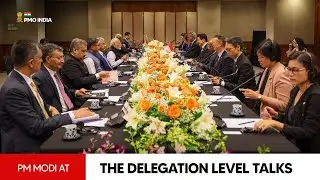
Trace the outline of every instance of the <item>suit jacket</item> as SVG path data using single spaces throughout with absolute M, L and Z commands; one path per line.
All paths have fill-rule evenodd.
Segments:
M 320 89 L 319 85 L 314 84 L 308 88 L 301 97 L 294 107 L 293 113 L 291 115 L 291 121 L 288 120 L 288 113 L 289 109 L 294 102 L 296 96 L 299 90 L 298 87 L 293 88 L 290 94 L 290 99 L 284 114 L 279 114 L 278 120 L 284 124 L 283 130 L 282 132 L 287 138 L 291 140 L 300 148 L 301 152 L 310 153 L 319 153 L 320 151 L 320 107 L 318 103 L 320 102 Z
M 225 81 L 225 88 L 231 91 L 232 90 L 238 86 L 251 78 L 255 76 L 255 75 L 252 64 L 251 63 L 246 56 L 242 53 L 238 58 L 235 64 L 234 69 L 235 67 L 234 72 L 238 72 L 232 76 L 230 76 L 230 81 Z M 250 100 L 245 98 L 242 92 L 236 89 L 233 93 L 239 100 L 243 102 L 250 108 L 254 107 L 255 102 L 254 100 Z M 240 87 L 241 88 L 246 88 L 254 90 L 256 90 L 256 82 L 254 78 L 248 82 Z
M 195 41 L 189 45 L 189 49 L 182 55 L 186 58 L 195 58 L 199 56 L 201 51 L 201 47 L 195 42 L 197 41 Z
M 215 54 L 210 60 L 208 64 L 206 65 L 204 65 L 204 70 L 209 74 L 216 76 L 223 77 L 232 74 L 234 70 L 235 63 L 233 59 L 229 57 L 226 51 L 223 51 L 220 58 L 219 57 L 217 51 Z M 225 81 L 230 81 L 231 76 L 224 78 Z
M 206 73 L 211 74 L 211 71 L 215 71 L 214 67 L 215 63 L 218 58 L 218 56 L 216 52 L 215 52 L 213 53 L 212 53 L 206 61 L 202 63 L 201 64 L 200 66 Z
M 52 135 L 52 131 L 64 125 L 72 123 L 70 116 L 67 114 L 61 115 L 57 115 L 47 120 L 45 120 L 42 110 L 32 91 L 22 76 L 14 70 L 8 77 L 4 83 L 0 91 L 0 121 L 2 144 L 2 152 L 6 153 L 29 152 L 34 152 L 32 153 L 40 152 L 40 146 L 46 139 Z M 49 106 L 44 102 L 47 112 Z
M 125 39 L 124 38 L 122 44 L 123 44 L 125 48 L 130 48 L 129 41 L 128 41 Z
M 65 62 L 61 70 L 61 77 L 64 83 L 68 88 L 73 89 L 80 89 L 82 88 L 91 89 L 93 84 L 97 84 L 99 82 L 98 81 L 95 75 L 90 75 L 87 68 L 85 64 L 82 60 L 78 60 L 76 59 L 71 55 L 66 55 L 65 60 Z
M 226 51 L 223 51 L 223 52 L 220 58 L 216 64 L 215 63 L 215 67 L 214 65 L 215 71 L 213 70 L 210 71 L 210 75 L 211 74 L 215 76 L 218 76 L 223 77 L 232 74 L 234 69 L 235 63 L 233 59 L 229 57 Z M 230 79 L 230 77 L 228 77 L 224 78 L 225 81 L 229 81 Z M 218 72 L 219 74 L 216 73 Z
M 14 68 L 11 56 L 5 56 L 4 55 L 3 60 L 4 58 L 5 68 L 7 75 L 11 72 Z
M 39 89 L 43 98 L 44 101 L 48 104 L 54 107 L 61 113 L 62 111 L 62 106 L 59 98 L 58 89 L 60 87 L 56 87 L 55 83 L 47 69 L 43 66 L 42 65 L 39 72 L 38 72 L 32 77 L 35 83 Z M 75 93 L 76 89 L 70 89 L 64 85 L 65 92 L 73 102 L 74 106 L 79 106 L 80 104 L 76 105 L 78 104 L 74 101 L 76 100 Z
M 205 63 L 209 57 L 212 53 L 210 51 L 208 47 L 208 44 L 206 44 L 201 50 L 199 56 L 195 58 L 195 60 L 201 63 Z
M 293 86 L 290 82 L 288 75 L 285 73 L 285 69 L 284 65 L 279 62 L 277 62 L 273 67 L 269 69 L 270 73 L 263 93 L 265 101 L 261 103 L 260 108 L 260 114 L 265 106 L 269 106 L 271 107 L 277 111 L 283 112 L 285 109 L 289 100 L 289 94 L 293 87 Z M 265 70 L 261 78 L 261 79 L 259 86 L 258 91 L 259 93 L 264 78 L 266 74 L 266 70 Z

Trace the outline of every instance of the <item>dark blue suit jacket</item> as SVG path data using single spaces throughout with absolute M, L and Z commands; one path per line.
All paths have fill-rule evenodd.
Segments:
M 40 146 L 46 139 L 52 135 L 52 131 L 64 125 L 72 123 L 70 116 L 67 114 L 61 115 L 57 115 L 45 121 L 45 119 L 40 106 L 29 86 L 20 74 L 14 70 L 13 70 L 4 83 L 0 91 L 0 119 L 2 152 L 7 153 L 27 152 L 32 153 L 40 152 Z M 47 110 L 49 106 L 45 103 Z
M 62 110 L 62 106 L 60 102 L 58 91 L 58 90 L 50 74 L 47 69 L 43 66 L 42 66 L 39 72 L 37 72 L 34 76 L 33 74 L 33 79 L 35 83 L 38 87 L 40 91 L 44 101 L 49 105 L 54 106 L 61 114 Z M 64 88 L 66 93 L 72 101 L 75 106 L 75 90 L 73 89 L 69 90 L 65 85 Z

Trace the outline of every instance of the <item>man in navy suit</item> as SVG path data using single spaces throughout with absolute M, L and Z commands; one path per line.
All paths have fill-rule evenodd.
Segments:
M 15 153 L 24 152 L 33 153 L 40 152 L 40 146 L 47 138 L 51 136 L 53 131 L 62 126 L 74 122 L 79 118 L 86 117 L 94 114 L 86 108 L 64 114 L 59 114 L 55 108 L 46 104 L 43 100 L 31 77 L 35 73 L 40 69 L 42 61 L 42 53 L 36 42 L 27 40 L 18 40 L 12 47 L 11 53 L 14 65 L 14 69 L 10 74 L 4 83 L 0 91 L 0 120 L 2 152 L 7 153 Z
M 55 107 L 60 113 L 72 110 L 76 107 L 80 107 L 85 101 L 78 98 L 86 94 L 86 89 L 83 88 L 79 90 L 72 89 L 68 89 L 63 83 L 58 73 L 58 71 L 63 67 L 64 61 L 63 49 L 55 44 L 47 43 L 41 47 L 43 54 L 42 58 L 44 62 L 40 69 L 40 71 L 33 75 L 33 79 L 35 83 L 38 87 L 45 102 L 50 105 Z

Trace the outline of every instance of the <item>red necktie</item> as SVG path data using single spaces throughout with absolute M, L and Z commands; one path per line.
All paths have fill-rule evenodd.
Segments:
M 59 87 L 59 89 L 63 99 L 64 99 L 65 103 L 68 108 L 68 110 L 70 110 L 74 108 L 74 106 L 69 97 L 65 92 L 64 86 L 63 85 L 60 79 L 57 74 L 56 72 L 54 76 Z

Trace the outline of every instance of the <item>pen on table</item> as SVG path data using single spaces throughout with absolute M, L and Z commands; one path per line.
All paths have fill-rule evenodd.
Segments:
M 223 97 L 220 99 L 231 99 L 233 98 L 227 97 Z
M 248 123 L 256 122 L 254 121 L 250 121 L 246 122 L 238 124 L 239 125 L 250 124 Z

